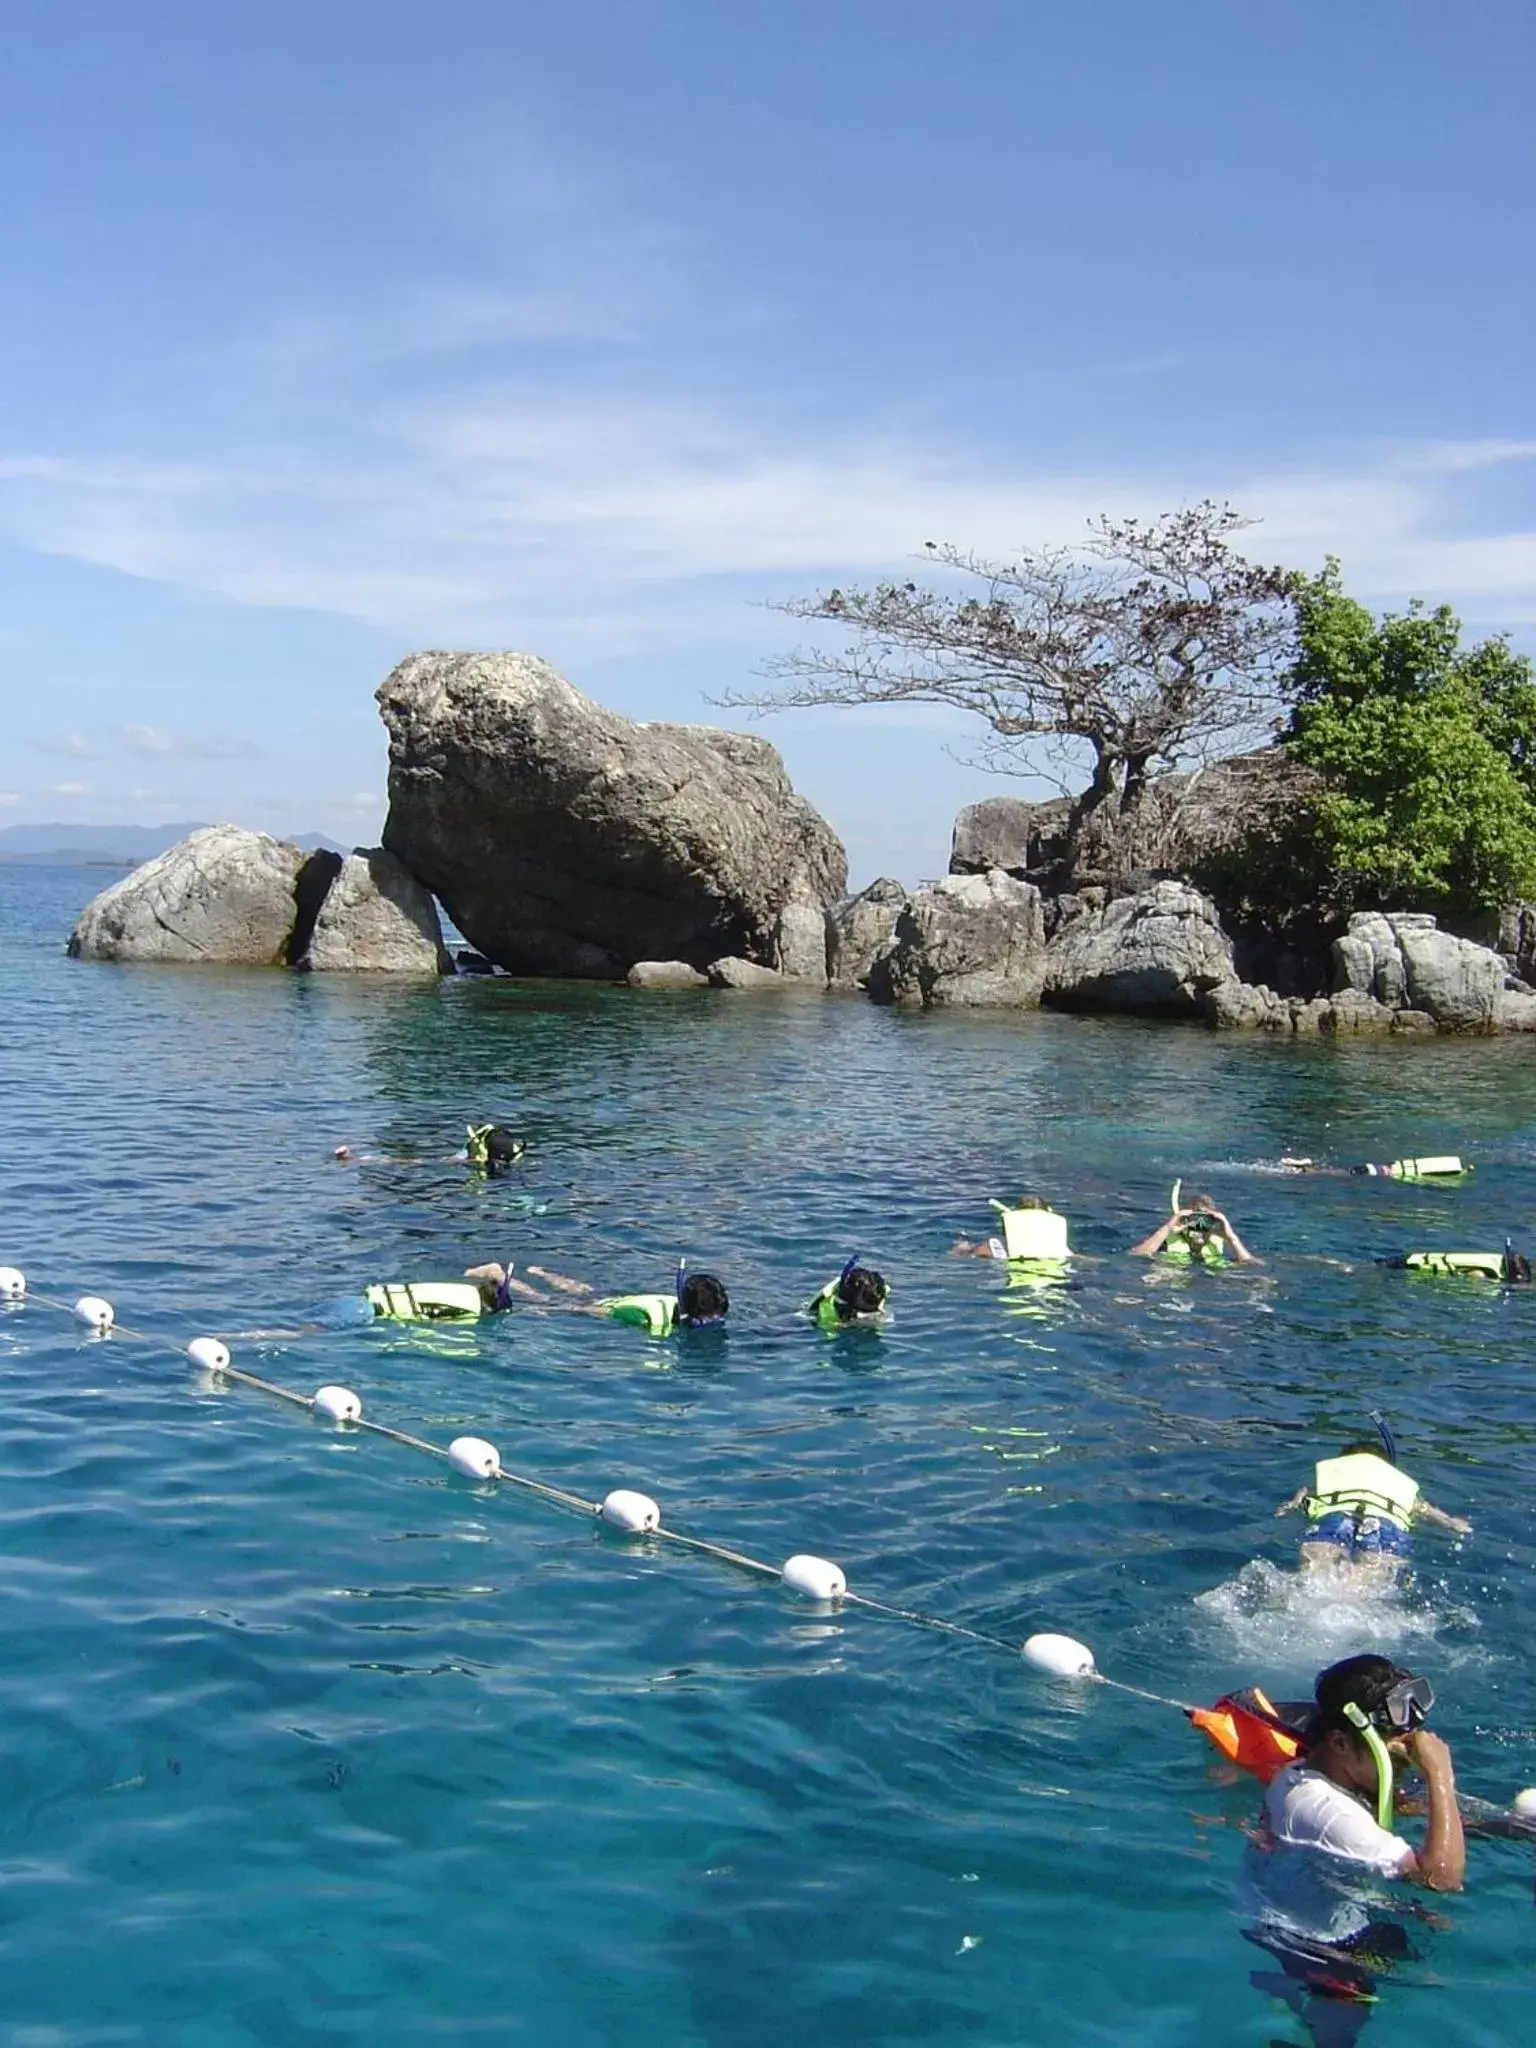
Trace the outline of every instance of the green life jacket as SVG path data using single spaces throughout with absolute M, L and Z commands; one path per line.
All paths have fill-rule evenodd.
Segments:
M 990 1204 L 998 1213 L 1007 1261 L 1062 1262 L 1071 1256 L 1065 1217 L 1050 1209 L 1032 1208 L 1011 1209 L 994 1200 Z
M 1496 1252 L 1410 1252 L 1403 1259 L 1406 1269 L 1437 1274 L 1457 1274 L 1502 1281 L 1505 1276 L 1505 1256 Z
M 675 1296 L 658 1294 L 622 1296 L 603 1300 L 596 1304 L 612 1319 L 624 1324 L 644 1328 L 653 1338 L 664 1338 L 672 1334 L 676 1326 L 678 1306 Z
M 1225 1244 L 1217 1232 L 1206 1233 L 1204 1250 L 1197 1256 L 1185 1234 L 1181 1232 L 1167 1240 L 1159 1256 L 1171 1264 L 1188 1266 L 1197 1265 L 1212 1266 L 1223 1262 L 1226 1257 Z
M 469 1282 L 430 1282 L 426 1283 L 391 1283 L 367 1287 L 365 1296 L 377 1318 L 406 1321 L 460 1320 L 478 1317 L 487 1311 L 479 1287 Z
M 1384 1165 L 1374 1165 L 1367 1168 L 1368 1173 L 1378 1176 L 1392 1177 L 1405 1182 L 1420 1182 L 1438 1179 L 1460 1178 L 1469 1170 L 1459 1157 L 1450 1155 L 1397 1160 Z
M 1336 1512 L 1383 1518 L 1405 1531 L 1410 1527 L 1419 1492 L 1418 1484 L 1384 1458 L 1365 1451 L 1319 1461 L 1315 1469 L 1313 1494 L 1306 1500 L 1305 1511 L 1310 1522 Z

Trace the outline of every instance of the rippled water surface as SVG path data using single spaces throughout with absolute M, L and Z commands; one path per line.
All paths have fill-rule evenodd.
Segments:
M 1369 1256 L 1411 1246 L 1535 1245 L 1536 1065 L 1529 1042 L 1298 1047 L 1120 1022 L 892 1015 L 856 999 L 656 995 L 499 981 L 402 988 L 337 978 L 71 964 L 62 937 L 101 875 L 0 868 L 0 1254 L 47 1296 L 106 1293 L 127 1325 L 175 1341 L 216 1331 L 251 1369 L 299 1389 L 349 1383 L 373 1415 L 435 1439 L 484 1434 L 511 1466 L 594 1497 L 619 1484 L 654 1492 L 672 1523 L 774 1561 L 804 1549 L 840 1560 L 857 1590 L 1016 1639 L 1047 1626 L 1086 1638 L 1106 1672 L 1186 1700 L 1255 1678 L 1294 1693 L 1331 1657 L 1380 1644 L 1432 1676 L 1464 1786 L 1500 1801 L 1536 1778 L 1534 1298 L 1384 1273 Z M 1234 1892 L 1254 1788 L 1228 1782 L 1175 1711 L 1046 1679 L 994 1649 L 859 1612 L 825 1613 L 712 1562 L 601 1537 L 581 1520 L 378 1440 L 331 1432 L 253 1391 L 212 1391 L 173 1350 L 91 1336 L 39 1302 L 1 1313 L 0 2039 L 29 2048 L 505 2040 L 568 2044 L 1257 2044 L 1306 2038 L 1252 1976 Z M 468 1332 L 278 1334 L 370 1279 L 449 1277 L 477 1258 L 535 1259 L 613 1290 L 665 1286 L 681 1249 L 731 1286 L 730 1336 L 669 1346 L 579 1315 L 520 1310 Z M 1374 1610 L 1298 1597 L 1291 1526 L 1270 1512 L 1376 1406 L 1389 1412 L 1428 1496 L 1477 1525 L 1459 1550 L 1424 1532 L 1415 1589 Z M 1384 1993 L 1365 2044 L 1519 2042 L 1533 2032 L 1531 1849 L 1475 1843 L 1468 1886 Z M 1067 1210 L 1083 1260 L 1071 1291 L 1029 1292 L 946 1247 L 987 1227 L 986 1197 L 1029 1188 Z M 1267 1262 L 1262 1275 L 1151 1275 L 1123 1251 L 1164 1213 L 1171 1179 L 1210 1188 Z M 825 1339 L 796 1309 L 856 1249 L 892 1276 L 895 1314 L 884 1334 Z M 1263 1172 L 1287 1149 L 1351 1160 L 1463 1149 L 1479 1171 L 1456 1192 Z M 491 1183 L 448 1161 L 467 1121 L 496 1116 L 528 1133 L 525 1166 Z M 343 1139 L 372 1163 L 332 1164 Z

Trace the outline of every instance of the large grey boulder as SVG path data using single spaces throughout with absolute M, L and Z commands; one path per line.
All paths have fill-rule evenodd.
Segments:
M 499 964 L 516 972 L 618 979 L 637 958 L 680 959 L 700 968 L 725 955 L 776 965 L 787 934 L 780 922 L 788 905 L 830 906 L 843 895 L 847 866 L 841 843 L 810 805 L 794 793 L 776 750 L 760 739 L 700 726 L 634 723 L 588 700 L 548 664 L 522 654 L 421 653 L 405 659 L 380 688 L 377 699 L 390 736 L 389 809 L 384 842 L 437 896 L 472 943 Z M 804 933 L 789 943 L 798 961 Z
M 1335 991 L 1367 995 L 1388 1009 L 1425 1011 L 1442 1029 L 1480 1031 L 1498 1028 L 1500 1001 L 1508 974 L 1508 965 L 1500 953 L 1437 929 L 1435 918 L 1427 913 L 1364 913 L 1351 917 L 1346 933 L 1333 942 Z
M 1210 900 L 1181 882 L 1165 881 L 1133 896 L 1116 899 L 1063 925 L 1052 939 L 1048 953 L 1044 1000 L 1064 1009 L 1191 1015 L 1203 1009 L 1207 998 L 1218 986 L 1236 980 L 1231 943 Z
M 899 917 L 909 902 L 909 891 L 898 881 L 883 876 L 857 895 L 844 901 L 831 912 L 829 920 L 829 978 L 838 987 L 864 987 L 875 959 L 891 945 Z
M 360 971 L 436 975 L 452 973 L 455 967 L 444 945 L 436 906 L 431 896 L 390 852 L 378 848 L 358 849 L 340 861 L 321 902 L 308 942 L 295 964 L 319 972 Z
M 636 988 L 656 990 L 698 989 L 708 986 L 708 977 L 684 961 L 640 961 L 631 966 L 626 977 L 628 985 Z
M 1040 999 L 1045 959 L 1044 917 L 1039 890 L 999 870 L 978 876 L 951 876 L 916 894 L 899 914 L 891 946 L 874 961 L 867 976 L 868 995 L 879 1003 L 920 1003 L 926 1007 L 963 1006 L 1036 1007 Z
M 89 960 L 268 965 L 284 964 L 295 919 L 295 884 L 306 857 L 298 848 L 264 834 L 224 824 L 203 828 L 98 894 L 82 911 L 67 943 L 70 956 Z
M 774 962 L 783 977 L 826 987 L 829 977 L 829 908 L 819 900 L 801 898 L 787 903 L 779 914 L 775 935 Z
M 1040 865 L 1042 838 L 1061 829 L 1071 806 L 1066 800 L 1055 799 L 1039 804 L 1012 797 L 990 798 L 962 808 L 954 820 L 949 871 L 953 874 L 983 874 L 996 868 L 1022 878 L 1031 867 Z
M 727 957 L 712 962 L 707 971 L 707 979 L 713 987 L 741 991 L 779 990 L 786 986 L 786 977 L 774 969 L 740 958 Z

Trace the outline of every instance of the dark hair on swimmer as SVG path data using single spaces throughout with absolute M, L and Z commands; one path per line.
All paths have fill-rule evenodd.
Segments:
M 723 1318 L 729 1310 L 729 1296 L 723 1283 L 714 1276 L 706 1273 L 689 1273 L 683 1280 L 678 1297 L 679 1321 L 683 1323 L 706 1322 Z
M 1214 1213 L 1216 1209 L 1214 1198 L 1207 1193 L 1197 1193 L 1190 1196 L 1184 1204 L 1185 1209 L 1206 1213 Z
M 492 1168 L 512 1164 L 522 1157 L 526 1148 L 524 1140 L 506 1127 L 494 1126 L 484 1134 L 484 1156 L 487 1164 Z
M 1348 1443 L 1342 1447 L 1339 1455 L 1343 1457 L 1358 1455 L 1370 1455 L 1380 1458 L 1386 1457 L 1385 1448 L 1380 1437 L 1368 1439 L 1362 1439 Z M 1388 1463 L 1396 1460 L 1388 1458 Z
M 1532 1279 L 1532 1269 L 1530 1261 L 1525 1255 L 1508 1250 L 1504 1257 L 1502 1278 L 1508 1284 L 1529 1284 Z
M 852 1319 L 858 1316 L 875 1314 L 881 1309 L 889 1292 L 889 1287 L 883 1276 L 873 1269 L 862 1266 L 852 1266 L 841 1278 L 835 1299 L 838 1313 L 841 1319 Z
M 1357 1734 L 1343 1710 L 1352 1703 L 1375 1723 L 1389 1694 L 1397 1684 L 1413 1675 L 1376 1653 L 1366 1653 L 1337 1662 L 1318 1675 L 1314 1690 L 1317 1712 L 1317 1734 L 1334 1728 Z

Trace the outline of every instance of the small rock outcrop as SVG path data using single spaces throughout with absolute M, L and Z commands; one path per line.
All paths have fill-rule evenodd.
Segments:
M 660 990 L 698 989 L 708 986 L 708 977 L 683 961 L 640 961 L 631 967 L 626 977 L 627 984 L 635 988 Z
M 741 958 L 725 957 L 711 963 L 707 970 L 707 981 L 718 988 L 742 991 L 754 991 L 785 988 L 786 977 L 774 969 Z
M 437 910 L 431 896 L 391 853 L 381 848 L 356 851 L 340 860 L 319 907 L 308 943 L 293 964 L 318 972 L 382 972 L 439 975 L 453 972 L 454 965 L 444 945 Z
M 995 868 L 1021 878 L 1043 863 L 1042 845 L 1063 827 L 1071 805 L 1064 798 L 1037 804 L 1011 796 L 986 799 L 961 809 L 955 817 L 949 871 L 953 874 L 983 874 Z
M 590 701 L 545 662 L 520 654 L 422 653 L 401 662 L 377 693 L 390 738 L 389 811 L 384 843 L 434 892 L 473 945 L 513 972 L 621 979 L 635 959 L 681 959 L 698 968 L 725 956 L 814 968 L 815 940 L 808 921 L 784 916 L 792 906 L 827 910 L 844 892 L 847 862 L 839 840 L 811 806 L 794 792 L 776 750 L 762 739 L 702 726 L 634 723 Z
M 829 979 L 829 907 L 817 899 L 799 899 L 786 904 L 779 914 L 775 936 L 775 964 L 783 977 L 825 987 Z
M 829 920 L 829 978 L 835 987 L 865 987 L 875 959 L 891 945 L 899 917 L 910 901 L 907 889 L 899 882 L 882 876 L 858 895 L 846 900 L 831 912 Z
M 1206 998 L 1218 987 L 1235 980 L 1232 947 L 1211 901 L 1183 883 L 1165 881 L 1133 896 L 1115 899 L 1062 925 L 1053 938 L 1047 955 L 1044 999 L 1055 1007 L 1078 1010 L 1110 1010 L 1191 1016 L 1202 1013 Z
M 270 966 L 284 963 L 296 916 L 295 887 L 307 857 L 298 848 L 261 833 L 223 824 L 201 829 L 101 892 L 83 909 L 66 946 L 71 957 L 98 961 L 204 963 Z
M 997 869 L 982 875 L 952 875 L 914 896 L 899 913 L 892 943 L 871 965 L 866 979 L 869 996 L 879 1003 L 920 1003 L 925 1007 L 964 1006 L 1037 1007 L 1045 975 L 1045 927 L 1039 890 Z
M 1345 991 L 1367 996 L 1392 1011 L 1421 1011 L 1443 1030 L 1487 1031 L 1499 1028 L 1501 1003 L 1509 971 L 1505 959 L 1493 950 L 1439 930 L 1434 917 L 1426 913 L 1364 913 L 1351 916 L 1346 932 L 1333 945 L 1335 1004 Z
M 202 829 L 102 892 L 82 912 L 68 942 L 68 953 L 83 959 L 296 967 L 326 971 L 388 971 L 437 975 L 454 972 L 432 899 L 392 856 L 379 849 L 307 854 L 286 842 L 228 824 Z

